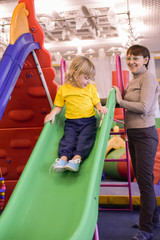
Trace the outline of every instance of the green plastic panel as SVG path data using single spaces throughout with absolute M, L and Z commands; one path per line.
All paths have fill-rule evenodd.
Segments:
M 156 128 L 160 128 L 160 118 L 155 118 Z
M 56 117 L 54 125 L 47 123 L 44 127 L 33 151 L 19 180 L 7 205 L 0 218 L 0 240 L 85 240 L 89 240 L 93 237 L 98 215 L 99 192 L 106 148 L 113 119 L 116 102 L 115 90 L 111 89 L 107 104 L 108 110 L 108 114 L 104 116 L 101 127 L 98 126 L 96 140 L 94 146 L 89 156 L 81 166 L 79 173 L 70 172 L 56 173 L 52 171 L 50 175 L 48 170 L 53 162 L 57 157 L 58 143 L 63 134 L 64 120 L 64 110 Z
M 105 162 L 104 165 L 104 172 L 106 173 L 107 177 L 118 179 L 121 179 L 122 178 L 119 173 L 118 170 L 118 162 L 116 161 L 114 162 Z M 120 159 L 120 158 L 126 151 L 126 149 L 124 148 L 118 148 L 120 149 L 115 149 L 113 150 L 108 154 L 106 159 Z

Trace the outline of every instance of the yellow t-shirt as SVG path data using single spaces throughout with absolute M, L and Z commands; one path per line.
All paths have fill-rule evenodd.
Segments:
M 66 112 L 65 114 L 66 118 L 71 119 L 83 118 L 87 118 L 95 115 L 95 113 L 94 106 L 100 102 L 96 88 L 93 84 L 90 84 L 84 88 L 79 88 L 73 86 L 69 83 L 63 85 L 59 88 L 54 101 L 55 106 L 61 107 L 66 106 Z

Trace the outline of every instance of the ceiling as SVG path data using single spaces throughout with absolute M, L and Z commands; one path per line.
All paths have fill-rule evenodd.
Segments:
M 59 59 L 63 57 L 66 59 L 71 58 L 78 53 L 90 56 L 104 55 L 109 55 L 117 53 L 124 53 L 128 46 L 136 43 L 146 45 L 152 53 L 160 53 L 160 46 L 159 42 L 160 36 L 160 29 L 159 25 L 160 19 L 160 0 L 76 0 L 34 0 L 36 16 L 45 34 L 45 46 L 51 54 L 54 62 L 59 61 Z M 1 33 L 7 34 L 9 30 L 11 18 L 14 9 L 18 2 L 14 0 L 10 1 L 6 0 L 0 1 L 0 21 Z M 6 37 L 6 39 L 0 38 L 2 48 L 2 41 L 5 45 L 9 37 Z

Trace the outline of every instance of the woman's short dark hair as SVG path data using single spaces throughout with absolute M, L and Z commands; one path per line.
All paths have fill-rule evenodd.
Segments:
M 145 58 L 148 57 L 148 61 L 145 65 L 147 69 L 148 67 L 148 66 L 150 58 L 150 54 L 149 50 L 145 47 L 141 45 L 135 45 L 131 46 L 129 49 L 128 47 L 127 54 L 127 55 L 142 56 Z

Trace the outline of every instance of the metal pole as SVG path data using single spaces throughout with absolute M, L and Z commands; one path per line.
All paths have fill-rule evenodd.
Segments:
M 94 240 L 99 240 L 99 234 L 98 229 L 98 225 L 96 224 L 94 235 L 94 239 L 93 237 Z
M 34 60 L 36 64 L 37 69 L 39 73 L 41 80 L 45 90 L 51 109 L 53 106 L 53 104 L 52 99 L 49 92 L 48 87 L 45 80 L 42 70 L 37 57 L 35 52 L 33 49 L 32 53 Z

